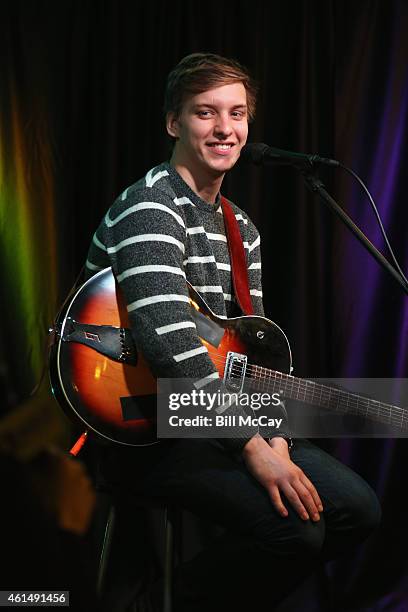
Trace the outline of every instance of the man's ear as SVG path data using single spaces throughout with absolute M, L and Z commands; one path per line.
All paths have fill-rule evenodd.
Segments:
M 179 136 L 179 123 L 178 118 L 174 112 L 168 112 L 166 118 L 166 128 L 169 135 L 174 138 L 178 138 Z

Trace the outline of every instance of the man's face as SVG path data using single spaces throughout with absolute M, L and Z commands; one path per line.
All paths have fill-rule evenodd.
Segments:
M 248 132 L 247 101 L 245 86 L 241 83 L 232 83 L 215 88 L 188 98 L 184 102 L 181 114 L 176 118 L 171 112 L 167 119 L 167 129 L 169 134 L 177 139 L 172 159 L 176 164 L 185 165 L 198 180 L 219 177 L 232 168 L 238 159 L 241 149 L 246 143 Z

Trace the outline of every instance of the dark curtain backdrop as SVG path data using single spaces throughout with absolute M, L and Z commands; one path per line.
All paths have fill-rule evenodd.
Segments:
M 128 0 L 16 1 L 2 3 L 0 47 L 0 215 L 2 268 L 0 378 L 5 398 L 3 415 L 17 409 L 40 375 L 46 329 L 83 264 L 92 233 L 116 194 L 170 154 L 161 111 L 165 76 L 184 54 L 204 50 L 235 57 L 249 68 L 261 85 L 256 121 L 251 128 L 250 139 L 293 150 L 316 152 L 338 159 L 355 170 L 369 185 L 403 269 L 408 270 L 407 211 L 408 182 L 404 166 L 407 160 L 406 122 L 408 113 L 408 3 L 404 0 L 293 0 L 285 2 L 165 2 L 145 3 Z M 405 377 L 408 363 L 407 331 L 408 317 L 407 301 L 401 290 L 329 211 L 307 189 L 295 169 L 285 168 L 263 169 L 239 165 L 226 177 L 224 193 L 247 211 L 261 230 L 266 312 L 285 329 L 293 347 L 295 373 L 300 376 Z M 341 610 L 408 610 L 406 553 L 408 541 L 404 507 L 407 448 L 406 440 L 321 440 L 323 445 L 364 476 L 376 490 L 384 507 L 381 530 L 354 554 L 329 566 L 331 581 Z M 385 248 L 369 204 L 358 185 L 341 170 L 320 172 L 328 189 L 379 248 Z

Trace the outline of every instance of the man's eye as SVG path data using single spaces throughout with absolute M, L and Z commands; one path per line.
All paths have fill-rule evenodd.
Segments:
M 211 112 L 208 110 L 201 110 L 197 112 L 198 116 L 200 116 L 205 117 L 210 116 Z

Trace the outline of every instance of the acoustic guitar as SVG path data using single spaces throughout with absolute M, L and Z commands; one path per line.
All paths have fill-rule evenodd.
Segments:
M 129 446 L 143 446 L 156 443 L 156 380 L 144 358 L 133 343 L 125 302 L 111 269 L 107 268 L 97 273 L 79 288 L 59 317 L 53 330 L 54 340 L 50 355 L 50 375 L 53 392 L 66 413 L 85 429 L 107 441 Z M 214 365 L 230 391 L 240 391 L 246 381 L 250 379 L 251 387 L 270 394 L 277 393 L 284 399 L 298 400 L 343 415 L 358 415 L 389 426 L 400 432 L 408 431 L 408 410 L 345 390 L 292 376 L 292 358 L 288 339 L 280 327 L 265 317 L 251 315 L 225 319 L 214 314 L 197 291 L 189 284 L 191 314 L 201 341 L 206 348 Z

